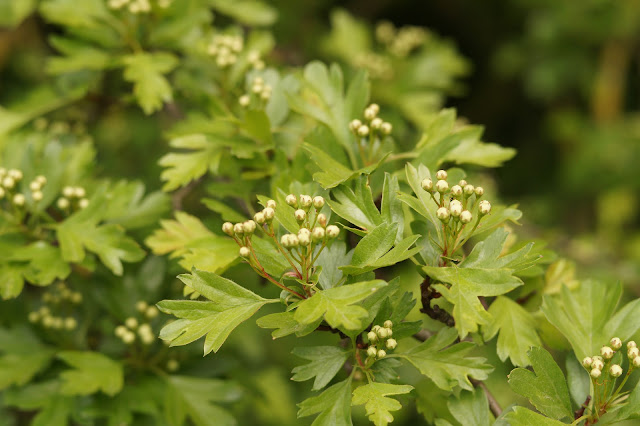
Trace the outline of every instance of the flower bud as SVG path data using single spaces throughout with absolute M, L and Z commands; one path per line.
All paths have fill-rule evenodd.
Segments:
M 609 374 L 613 377 L 616 378 L 621 376 L 623 371 L 620 365 L 616 364 L 612 364 L 609 370 Z
M 447 172 L 445 170 L 441 169 L 442 170 L 438 170 L 436 174 L 436 178 L 440 180 L 446 180 L 448 176 Z
M 386 328 L 392 328 L 393 326 L 393 322 L 390 320 L 386 320 L 383 325 Z
M 363 125 L 359 127 L 357 131 L 358 135 L 362 137 L 366 137 L 369 133 L 369 127 L 365 125 Z
M 484 189 L 481 187 L 479 186 L 475 188 L 475 194 L 479 197 L 481 197 L 484 193 Z
M 475 193 L 475 187 L 472 185 L 468 185 L 470 184 L 463 186 L 463 190 L 465 194 L 465 195 L 469 196 Z
M 377 348 L 374 346 L 369 346 L 367 349 L 367 355 L 371 357 L 375 357 L 377 354 Z
M 5 177 L 2 181 L 2 184 L 5 188 L 10 189 L 14 187 L 15 185 L 15 181 L 13 178 L 9 177 Z
M 68 330 L 74 330 L 77 326 L 77 322 L 75 318 L 71 317 L 67 317 L 64 321 L 64 328 Z
M 267 207 L 274 209 L 275 209 L 277 204 L 275 200 L 271 199 L 267 201 L 266 206 Z
M 73 187 L 69 186 L 65 186 L 62 191 L 63 195 L 68 198 L 72 198 L 75 194 L 75 190 Z
M 599 369 L 601 370 L 604 366 L 604 364 L 602 360 L 598 359 L 593 359 L 593 361 L 591 365 L 592 369 Z
M 378 116 L 371 121 L 370 125 L 372 129 L 380 129 L 381 126 L 383 122 Z
M 34 191 L 31 195 L 33 200 L 37 202 L 37 201 L 41 201 L 43 198 L 43 193 L 40 191 Z
M 167 363 L 166 367 L 169 372 L 174 372 L 178 370 L 180 366 L 178 361 L 174 359 L 171 359 L 167 361 Z
M 297 199 L 295 195 L 294 194 L 290 194 L 286 196 L 285 200 L 288 205 L 294 207 L 294 208 L 297 207 Z
M 634 341 L 629 341 L 627 344 L 627 348 L 629 349 L 633 347 L 637 347 L 636 342 Z
M 458 197 L 462 195 L 463 194 L 463 190 L 461 186 L 457 185 L 453 185 L 455 186 L 451 187 L 451 192 L 453 196 Z
M 299 240 L 297 236 L 298 235 L 290 234 L 289 235 L 289 242 L 290 248 L 294 248 L 298 246 L 299 244 Z
M 621 348 L 622 346 L 622 342 L 620 338 L 616 337 L 615 337 L 610 340 L 610 347 L 611 345 L 612 349 L 617 350 Z
M 463 206 L 461 202 L 457 200 L 452 200 L 450 204 L 449 205 L 449 209 L 451 216 L 455 217 L 459 217 L 461 214 L 463 210 Z
M 317 223 L 324 228 L 327 224 L 327 218 L 325 214 L 321 213 L 317 215 Z
M 13 196 L 12 203 L 17 206 L 22 206 L 24 205 L 26 200 L 24 195 L 19 193 Z
M 639 351 L 637 347 L 631 347 L 630 349 L 629 347 L 627 354 L 629 359 L 633 359 L 639 356 Z
M 639 368 L 640 366 L 640 357 L 635 357 L 632 362 L 633 367 L 635 368 Z
M 242 223 L 236 223 L 233 228 L 234 232 L 237 236 L 243 236 L 244 234 L 244 227 Z
M 145 301 L 139 300 L 141 301 L 136 302 L 135 306 L 137 311 L 139 312 L 143 312 L 147 309 L 148 305 Z
M 435 187 L 438 192 L 443 193 L 447 191 L 449 187 L 447 182 L 444 180 L 438 180 L 436 183 Z
M 146 309 L 145 314 L 145 316 L 150 319 L 152 319 L 158 316 L 159 314 L 159 309 L 154 306 L 150 306 Z
M 324 239 L 325 235 L 325 230 L 321 227 L 315 227 L 313 231 L 312 232 L 312 238 L 314 242 L 318 242 Z
M 126 331 L 126 332 L 122 337 L 122 341 L 126 344 L 130 344 L 134 342 L 135 340 L 135 335 L 134 333 L 130 331 Z
M 367 333 L 367 337 L 369 341 L 369 342 L 373 342 L 375 343 L 378 339 L 378 337 L 376 333 L 372 331 L 371 331 Z
M 582 361 L 582 363 L 583 367 L 588 368 L 590 368 L 593 361 L 594 360 L 590 357 L 585 357 Z
M 381 131 L 384 135 L 390 135 L 392 132 L 392 128 L 393 130 L 392 124 L 388 122 L 383 122 L 380 127 Z
M 254 220 L 257 224 L 261 225 L 265 223 L 265 217 L 263 212 L 257 212 L 254 216 Z
M 325 202 L 324 198 L 321 196 L 317 196 L 313 198 L 313 205 L 316 209 L 320 209 L 324 206 Z
M 436 214 L 437 218 L 442 221 L 446 223 L 449 219 L 450 214 L 449 210 L 445 207 L 441 207 L 437 209 Z
M 250 256 L 251 252 L 249 248 L 245 246 L 239 248 L 239 255 L 243 258 L 247 258 Z
M 89 203 L 89 200 L 85 198 L 83 198 L 79 201 L 78 205 L 80 209 L 84 209 L 88 207 Z
M 304 210 L 300 209 L 299 209 L 294 212 L 295 220 L 299 223 L 303 222 L 306 218 L 306 213 Z
M 471 211 L 465 210 L 460 214 L 460 221 L 465 224 L 471 222 L 473 218 Z
M 391 337 L 393 334 L 393 332 L 391 328 L 383 328 L 386 330 L 387 336 L 387 337 Z
M 131 329 L 133 329 L 137 327 L 138 326 L 138 322 L 136 318 L 132 317 L 130 317 L 125 320 L 125 326 Z
M 384 358 L 386 355 L 386 351 L 382 349 L 381 349 L 377 351 L 377 355 L 376 355 L 378 359 Z
M 377 334 L 379 338 L 384 339 L 388 337 L 388 328 L 381 328 L 377 330 Z
M 76 198 L 83 198 L 86 194 L 86 192 L 84 188 L 80 187 L 75 187 L 74 190 L 74 194 Z
M 375 113 L 377 115 L 379 113 L 380 109 L 379 105 L 375 103 L 373 103 L 369 105 L 368 108 L 369 109 Z
M 222 231 L 226 234 L 230 236 L 233 236 L 234 232 L 234 227 L 232 223 L 230 222 L 225 222 L 222 226 Z
M 302 208 L 309 208 L 312 204 L 312 198 L 308 195 L 300 195 L 300 204 Z
M 362 126 L 362 122 L 356 118 L 349 123 L 349 127 L 351 131 L 356 132 Z
M 114 332 L 117 337 L 122 338 L 128 331 L 126 327 L 122 325 L 120 325 L 116 327 Z
M 242 107 L 246 107 L 249 106 L 250 102 L 250 98 L 249 95 L 245 94 L 241 96 L 240 96 L 238 101 L 239 103 Z
M 242 226 L 245 234 L 252 234 L 256 229 L 256 224 L 253 220 L 249 220 L 245 222 L 244 222 Z
M 264 209 L 262 213 L 264 214 L 265 221 L 268 222 L 272 221 L 275 215 L 275 210 L 272 208 L 268 207 Z
M 38 321 L 40 317 L 40 316 L 38 312 L 30 312 L 28 315 L 28 321 L 32 323 L 34 323 Z
M 424 178 L 421 183 L 422 189 L 426 191 L 431 192 L 433 188 L 433 183 L 431 179 L 429 178 Z
M 490 202 L 486 200 L 482 200 L 479 204 L 479 211 L 481 215 L 485 215 L 489 214 L 491 210 L 491 206 Z
M 365 119 L 370 121 L 374 119 L 375 118 L 377 114 L 374 110 L 370 108 L 366 108 L 364 112 L 364 115 Z
M 377 332 L 381 327 L 379 325 L 375 325 L 372 327 L 372 331 L 377 333 Z
M 305 247 L 310 245 L 311 243 L 311 238 L 309 233 L 298 234 L 298 240 L 300 245 Z
M 34 192 L 37 191 L 41 190 L 41 186 L 40 182 L 33 180 L 29 185 L 29 189 Z
M 595 368 L 591 370 L 590 375 L 592 377 L 597 379 L 598 378 L 601 376 L 601 370 L 596 368 Z
M 340 231 L 338 227 L 334 225 L 329 225 L 326 229 L 326 235 L 331 239 L 332 239 L 336 238 L 339 234 Z
M 465 180 L 463 179 L 459 181 L 458 185 L 462 187 L 463 189 L 466 185 L 467 187 L 468 182 Z
M 603 358 L 607 360 L 611 359 L 614 355 L 615 353 L 611 348 L 607 346 L 603 346 L 600 352 Z
M 23 174 L 20 170 L 14 169 L 12 169 L 8 171 L 8 176 L 12 178 L 16 181 L 20 181 L 22 179 L 23 175 Z
M 397 346 L 397 342 L 395 339 L 391 338 L 386 341 L 386 345 L 387 349 L 392 350 L 396 348 Z

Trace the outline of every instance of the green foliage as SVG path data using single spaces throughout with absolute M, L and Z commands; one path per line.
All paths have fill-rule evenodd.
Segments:
M 120 392 L 124 384 L 123 373 L 123 366 L 119 363 L 99 353 L 93 352 L 66 351 L 58 353 L 57 357 L 74 369 L 62 372 L 60 375 L 62 382 L 60 390 L 63 394 L 70 395 L 86 395 L 101 391 L 108 395 L 112 396 Z
M 382 383 L 371 383 L 359 387 L 353 392 L 352 405 L 358 405 L 365 404 L 367 415 L 372 422 L 377 426 L 385 426 L 394 420 L 390 412 L 400 410 L 402 407 L 400 403 L 394 399 L 387 397 L 391 395 L 405 394 L 410 392 L 414 388 L 409 385 L 398 385 Z

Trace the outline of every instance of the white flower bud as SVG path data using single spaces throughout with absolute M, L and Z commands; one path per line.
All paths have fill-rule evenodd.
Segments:
M 431 179 L 430 178 L 426 178 L 422 180 L 421 185 L 423 190 L 431 192 L 433 187 L 433 183 Z
M 459 217 L 461 214 L 463 210 L 463 206 L 461 202 L 457 200 L 452 200 L 449 205 L 449 209 L 451 216 L 455 217 Z
M 391 328 L 385 328 L 385 329 L 387 333 L 387 337 L 391 337 L 393 334 L 393 332 Z
M 369 105 L 368 108 L 369 109 L 372 111 L 377 115 L 379 113 L 380 109 L 379 105 L 375 103 L 373 103 Z
M 244 227 L 242 223 L 236 223 L 234 226 L 234 233 L 239 236 L 245 235 L 244 234 Z
M 76 198 L 83 198 L 86 194 L 86 192 L 84 188 L 80 187 L 75 187 L 74 190 L 74 194 Z
M 174 372 L 178 370 L 180 366 L 179 362 L 174 359 L 171 359 L 167 361 L 167 370 L 170 372 Z
M 376 333 L 372 331 L 370 331 L 367 333 L 367 337 L 369 341 L 369 342 L 373 342 L 375 343 L 378 339 L 378 337 Z
M 321 196 L 315 196 L 313 199 L 313 205 L 316 209 L 320 209 L 324 206 L 325 202 L 324 198 Z
M 308 195 L 300 195 L 300 204 L 302 208 L 309 208 L 312 204 L 312 198 Z
M 363 125 L 359 127 L 357 131 L 358 135 L 362 137 L 366 137 L 369 133 L 369 127 L 365 125 Z
M 484 189 L 481 187 L 479 186 L 475 188 L 475 194 L 479 197 L 483 195 L 484 193 Z
M 299 241 L 297 236 L 293 234 L 289 234 L 289 240 L 290 248 L 294 248 L 298 246 L 299 245 Z
M 445 170 L 441 169 L 442 170 L 438 170 L 436 174 L 436 178 L 440 180 L 446 180 L 448 176 L 447 172 Z
M 619 377 L 621 376 L 623 371 L 620 365 L 616 364 L 612 364 L 609 370 L 610 375 L 615 378 Z
M 437 191 L 441 193 L 445 193 L 448 189 L 449 187 L 447 181 L 443 180 L 438 180 L 436 183 L 435 187 Z
M 267 207 L 274 209 L 276 209 L 277 204 L 275 200 L 271 199 L 267 201 L 266 206 Z
M 254 216 L 254 220 L 257 224 L 261 225 L 265 223 L 265 217 L 263 212 L 257 212 Z
M 591 377 L 598 379 L 601 375 L 601 369 L 593 368 L 590 373 Z
M 295 220 L 300 223 L 303 222 L 306 218 L 306 213 L 304 210 L 300 209 L 299 209 L 294 212 Z
M 139 312 L 143 312 L 147 309 L 148 305 L 145 301 L 139 300 L 141 301 L 136 302 L 135 306 L 137 311 Z
M 601 370 L 604 366 L 604 364 L 602 360 L 594 358 L 591 365 L 592 369 L 599 369 Z
M 266 222 L 270 222 L 274 218 L 275 214 L 275 210 L 272 208 L 268 207 L 263 210 L 264 217 Z
M 238 101 L 239 103 L 242 107 L 246 107 L 249 106 L 250 102 L 250 96 L 246 94 L 240 96 Z
M 130 317 L 125 320 L 125 326 L 129 328 L 130 329 L 134 329 L 138 326 L 138 322 L 136 318 L 132 317 Z
M 290 194 L 286 196 L 285 200 L 288 205 L 294 207 L 294 208 L 297 207 L 297 199 L 295 195 L 294 194 Z
M 639 351 L 637 347 L 631 347 L 630 349 L 629 347 L 627 354 L 629 359 L 633 359 L 639 356 Z
M 22 179 L 23 175 L 23 174 L 20 170 L 16 169 L 12 169 L 8 171 L 8 176 L 12 178 L 16 181 L 20 181 Z
M 459 181 L 458 185 L 462 187 L 463 188 L 468 184 L 466 180 L 463 179 Z
M 135 335 L 134 333 L 130 331 L 126 331 L 126 332 L 122 337 L 122 341 L 126 344 L 130 344 L 134 342 L 135 340 Z
M 462 187 L 458 185 L 455 185 L 451 187 L 451 192 L 453 196 L 458 197 L 462 195 L 463 191 Z
M 128 331 L 126 327 L 121 325 L 120 325 L 115 328 L 115 335 L 120 338 L 122 338 Z
M 304 247 L 309 246 L 311 242 L 311 239 L 310 234 L 306 233 L 302 233 L 304 234 L 299 234 L 298 237 L 299 244 Z
M 74 330 L 77 326 L 77 322 L 75 318 L 71 317 L 67 317 L 64 321 L 64 328 L 68 330 Z
M 465 185 L 463 188 L 465 195 L 469 196 L 475 193 L 475 187 L 472 185 Z
M 26 199 L 24 195 L 19 193 L 13 196 L 12 203 L 17 206 L 23 206 L 25 203 Z
M 334 239 L 338 236 L 340 231 L 338 227 L 334 225 L 329 225 L 326 229 L 326 234 L 330 239 Z
M 34 323 L 38 321 L 40 317 L 40 316 L 38 312 L 30 312 L 28 315 L 28 321 L 32 323 Z
M 627 348 L 629 349 L 633 347 L 637 347 L 636 342 L 634 341 L 629 341 L 627 344 Z
M 302 236 L 300 235 L 305 235 L 310 236 L 311 232 L 309 229 L 305 228 L 300 228 L 298 232 L 298 237 Z
M 9 177 L 5 177 L 2 181 L 2 185 L 6 188 L 8 189 L 12 189 L 15 185 L 15 181 L 13 178 Z
M 636 357 L 635 357 L 632 362 L 633 367 L 636 368 L 640 367 L 640 356 Z
M 371 122 L 370 125 L 372 129 L 380 129 L 381 126 L 383 122 L 383 120 L 377 117 L 378 118 L 374 118 Z
M 349 127 L 351 131 L 356 132 L 362 126 L 362 122 L 356 118 L 349 123 Z
M 603 358 L 607 360 L 611 359 L 614 355 L 615 353 L 611 348 L 607 346 L 603 346 L 600 352 Z
M 449 220 L 450 212 L 446 207 L 441 207 L 437 209 L 436 214 L 437 218 L 442 221 L 446 223 Z
M 374 119 L 376 117 L 377 113 L 373 110 L 369 108 L 366 108 L 364 112 L 364 116 L 366 120 L 370 121 Z
M 33 200 L 37 202 L 42 200 L 43 198 L 43 193 L 40 191 L 36 191 L 31 194 Z
M 482 200 L 479 204 L 479 211 L 481 215 L 485 215 L 489 214 L 491 210 L 491 206 L 490 202 L 486 200 Z
M 243 223 L 243 229 L 245 234 L 252 234 L 256 229 L 256 224 L 253 220 L 249 220 Z
M 225 222 L 222 226 L 222 231 L 226 234 L 230 236 L 233 236 L 234 232 L 234 227 L 232 223 L 230 222 Z
M 72 198 L 75 194 L 75 190 L 73 187 L 69 186 L 65 186 L 62 191 L 63 195 L 68 198 Z
M 83 198 L 79 201 L 78 205 L 80 209 L 84 209 L 88 207 L 89 205 L 89 200 L 85 198 Z
M 326 227 L 327 223 L 327 218 L 325 214 L 321 213 L 317 215 L 317 223 L 323 227 Z
M 74 292 L 71 297 L 71 301 L 76 304 L 78 304 L 82 302 L 83 297 L 81 293 L 77 292 Z
M 590 368 L 593 361 L 594 360 L 590 357 L 585 357 L 582 361 L 582 363 L 583 367 L 588 368 Z
M 375 357 L 377 354 L 377 348 L 374 346 L 370 346 L 367 348 L 367 352 L 368 356 L 373 357 Z
M 383 325 L 384 325 L 385 328 L 392 328 L 393 326 L 393 322 L 390 320 L 386 320 Z
M 41 189 L 41 185 L 39 181 L 33 180 L 29 185 L 30 190 L 33 192 L 38 191 Z
M 380 349 L 379 351 L 378 349 L 377 355 L 376 355 L 378 359 L 384 358 L 386 355 L 386 351 L 382 349 Z
M 158 316 L 159 314 L 159 310 L 154 306 L 150 306 L 146 309 L 145 314 L 145 315 L 148 319 L 152 319 Z
M 388 328 L 380 328 L 377 330 L 377 334 L 379 338 L 384 339 L 388 337 Z
M 612 349 L 617 350 L 621 348 L 622 346 L 622 342 L 620 338 L 616 337 L 615 337 L 610 340 L 610 347 L 611 345 Z
M 390 135 L 392 132 L 393 128 L 391 123 L 387 122 L 383 122 L 380 127 L 381 131 L 384 135 Z
M 239 255 L 243 258 L 247 258 L 250 256 L 251 252 L 249 248 L 245 246 L 239 248 Z
M 313 230 L 312 234 L 312 238 L 314 242 L 318 242 L 324 239 L 325 235 L 325 230 L 321 227 L 315 227 Z
M 397 341 L 394 339 L 392 338 L 387 340 L 386 345 L 387 349 L 392 350 L 396 348 L 397 346 Z
M 471 211 L 465 210 L 460 214 L 460 221 L 465 224 L 471 222 L 473 218 Z
M 372 331 L 373 331 L 377 333 L 377 332 L 381 327 L 379 325 L 375 325 L 372 327 Z

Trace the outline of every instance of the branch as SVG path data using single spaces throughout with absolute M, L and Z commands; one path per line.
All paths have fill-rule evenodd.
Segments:
M 502 412 L 502 408 L 498 402 L 487 387 L 484 382 L 471 378 L 470 379 L 471 383 L 477 388 L 481 388 L 484 392 L 488 400 L 490 409 L 493 414 L 496 418 L 499 417 Z

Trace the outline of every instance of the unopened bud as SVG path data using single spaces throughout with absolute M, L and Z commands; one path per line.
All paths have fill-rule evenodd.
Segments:
M 438 180 L 435 185 L 436 190 L 441 193 L 442 193 L 446 192 L 449 188 L 447 181 L 443 180 Z
M 239 100 L 238 101 L 241 106 L 245 107 L 249 106 L 250 102 L 250 98 L 249 95 L 245 95 L 247 94 L 240 96 Z
M 632 362 L 633 367 L 635 368 L 639 368 L 640 366 L 640 357 L 635 357 Z
M 80 209 L 84 209 L 88 207 L 89 205 L 89 200 L 85 198 L 83 198 L 79 201 L 78 205 Z
M 126 327 L 121 325 L 115 328 L 115 335 L 120 338 L 122 338 L 128 331 Z
M 458 197 L 462 195 L 463 191 L 462 187 L 458 185 L 455 185 L 451 187 L 451 192 L 453 196 Z
M 610 367 L 609 371 L 610 375 L 615 378 L 619 377 L 621 376 L 623 371 L 620 365 L 616 364 L 614 364 Z
M 592 369 L 599 369 L 601 370 L 604 366 L 604 364 L 602 360 L 598 359 L 594 359 L 591 365 Z
M 304 210 L 300 209 L 299 209 L 294 212 L 295 220 L 299 223 L 303 222 L 306 218 L 306 213 Z
M 25 203 L 26 199 L 24 195 L 19 193 L 13 196 L 12 203 L 17 206 L 23 206 Z
M 479 186 L 475 188 L 475 194 L 479 197 L 483 195 L 484 193 L 484 189 L 481 187 Z
M 380 109 L 379 105 L 375 103 L 371 103 L 367 108 L 374 112 L 377 115 L 379 113 Z
M 381 328 L 377 330 L 377 334 L 379 338 L 384 339 L 388 337 L 388 328 Z
M 9 177 L 5 177 L 2 181 L 2 184 L 5 188 L 10 189 L 14 187 L 15 185 L 15 181 L 13 178 Z
M 321 227 L 315 227 L 312 232 L 312 238 L 314 242 L 318 242 L 324 239 L 325 235 L 325 230 Z
M 636 342 L 634 341 L 630 341 L 627 343 L 627 347 L 628 349 L 633 347 L 637 347 Z
M 295 195 L 294 194 L 290 194 L 286 196 L 285 200 L 287 204 L 295 208 L 296 206 L 297 208 L 297 199 Z
M 298 240 L 300 245 L 305 247 L 310 245 L 311 241 L 310 234 L 306 233 L 304 233 L 298 235 Z
M 378 359 L 384 358 L 387 355 L 385 350 L 381 349 L 379 351 L 378 349 L 377 355 L 376 355 Z
M 392 132 L 392 128 L 393 130 L 392 124 L 388 122 L 383 122 L 380 127 L 381 132 L 385 135 L 390 135 Z
M 277 204 L 275 200 L 271 199 L 267 201 L 266 206 L 267 207 L 274 209 L 276 208 Z
M 127 328 L 133 329 L 137 327 L 138 326 L 138 322 L 136 318 L 132 317 L 130 317 L 125 320 L 125 324 Z
M 359 127 L 357 131 L 358 135 L 362 137 L 366 137 L 369 133 L 369 127 L 365 125 L 363 125 Z
M 41 183 L 35 180 L 29 184 L 29 189 L 32 191 L 39 191 L 41 188 Z
M 64 328 L 68 330 L 74 330 L 77 326 L 77 322 L 75 318 L 71 317 L 67 317 L 64 321 Z
M 226 234 L 230 236 L 232 236 L 234 233 L 234 227 L 232 223 L 230 222 L 225 222 L 222 226 L 222 231 Z
M 369 342 L 373 342 L 375 343 L 378 339 L 378 337 L 376 333 L 372 331 L 371 331 L 367 333 L 367 337 L 369 341 Z
M 312 204 L 312 198 L 308 195 L 300 195 L 300 204 L 302 208 L 309 208 Z
M 373 110 L 369 108 L 366 108 L 364 112 L 364 116 L 366 120 L 372 120 L 376 117 L 377 113 Z
M 614 355 L 615 353 L 611 348 L 607 346 L 603 346 L 600 351 L 603 358 L 607 360 L 611 359 Z
M 43 193 L 40 191 L 36 191 L 31 194 L 33 200 L 37 202 L 37 201 L 41 201 L 43 198 Z
M 397 341 L 394 339 L 392 338 L 387 340 L 386 345 L 387 349 L 391 350 L 395 349 L 397 345 Z
M 265 217 L 263 212 L 257 212 L 254 216 L 254 220 L 257 224 L 261 225 L 265 223 Z
M 463 188 L 469 183 L 465 180 L 463 179 L 459 181 L 458 185 L 462 187 Z
M 599 378 L 601 375 L 601 370 L 596 368 L 595 368 L 591 370 L 590 375 L 591 377 L 595 378 Z
M 465 224 L 471 222 L 473 218 L 471 211 L 465 210 L 460 214 L 460 221 Z
M 421 185 L 421 186 L 423 190 L 431 192 L 431 191 L 433 188 L 433 183 L 431 179 L 432 178 L 426 178 L 422 180 Z
M 612 349 L 617 350 L 621 348 L 622 346 L 622 342 L 620 338 L 616 337 L 615 337 L 610 340 L 610 347 L 611 345 Z
M 63 188 L 62 192 L 65 197 L 70 198 L 74 197 L 75 193 L 75 189 L 74 188 L 70 186 L 67 186 Z
M 236 223 L 233 228 L 234 232 L 237 236 L 241 236 L 244 235 L 244 227 L 242 223 Z
M 449 205 L 449 209 L 451 216 L 455 217 L 459 217 L 461 214 L 463 210 L 463 206 L 461 202 L 457 200 L 452 200 L 450 204 Z
M 324 198 L 321 196 L 317 196 L 313 198 L 313 205 L 316 209 L 320 209 L 324 206 L 325 202 Z
M 249 220 L 243 223 L 243 229 L 245 234 L 252 234 L 256 229 L 256 224 L 253 220 Z
M 393 322 L 390 320 L 386 320 L 383 325 L 386 328 L 392 328 L 393 326 Z
M 489 214 L 491 210 L 491 206 L 490 202 L 486 200 L 482 200 L 479 204 L 479 210 L 480 214 L 485 215 Z
M 349 127 L 351 131 L 355 132 L 362 126 L 362 122 L 356 118 L 349 123 Z
M 590 357 L 585 357 L 582 361 L 582 363 L 583 367 L 588 368 L 590 368 L 593 361 L 594 360 Z
M 469 185 L 469 184 L 463 187 L 464 194 L 468 196 L 472 195 L 475 191 L 475 187 L 473 185 Z
M 449 219 L 450 214 L 449 210 L 445 207 L 441 207 L 437 209 L 436 214 L 437 218 L 442 221 L 446 223 Z
M 245 246 L 244 246 L 239 249 L 239 255 L 243 258 L 247 258 L 250 256 L 251 252 L 249 248 Z
M 630 349 L 629 347 L 627 354 L 629 359 L 633 359 L 639 356 L 639 351 L 637 347 L 631 347 Z
M 158 316 L 159 314 L 159 309 L 154 306 L 150 306 L 146 309 L 145 314 L 145 316 L 150 319 L 152 319 Z
M 367 349 L 367 355 L 371 357 L 375 357 L 377 354 L 377 348 L 374 346 L 369 346 Z
M 326 229 L 326 234 L 329 238 L 333 239 L 337 237 L 338 236 L 340 231 L 338 227 L 334 225 L 329 225 Z
M 317 215 L 317 223 L 324 228 L 327 224 L 327 218 L 325 214 L 321 213 Z
M 436 174 L 436 178 L 440 180 L 446 180 L 448 176 L 447 172 L 445 170 L 441 169 L 442 170 L 438 170 Z
M 378 116 L 371 121 L 370 125 L 372 129 L 380 129 L 381 126 L 383 122 Z
M 268 207 L 263 210 L 264 217 L 266 222 L 270 222 L 274 218 L 275 214 L 275 210 L 272 208 Z

